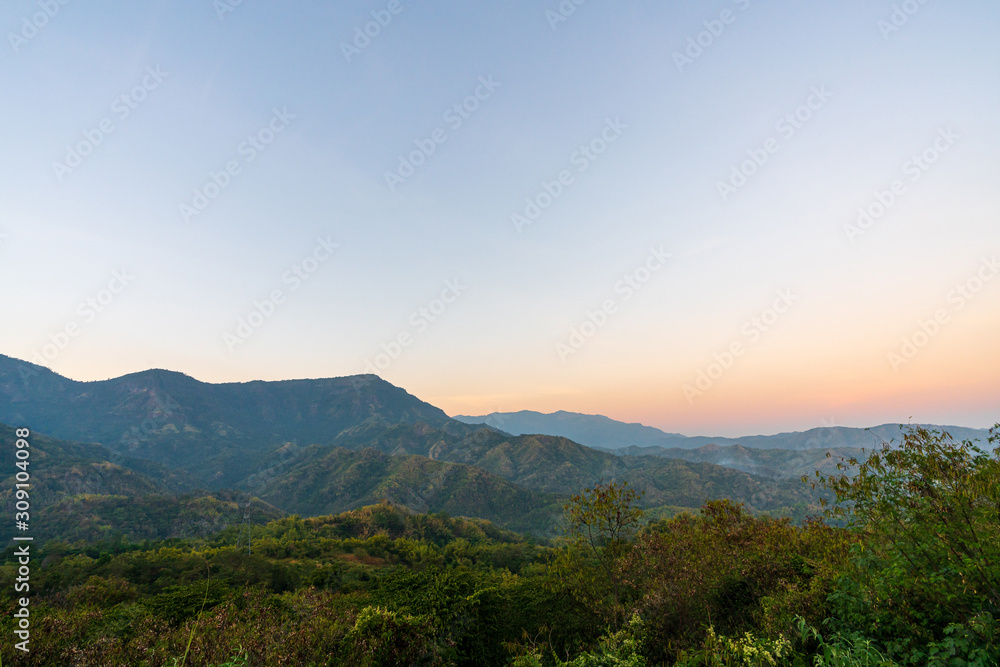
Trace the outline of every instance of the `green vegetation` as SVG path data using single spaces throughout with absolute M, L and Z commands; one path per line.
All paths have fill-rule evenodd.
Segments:
M 254 527 L 249 550 L 237 524 L 204 536 L 155 541 L 47 542 L 32 554 L 31 653 L 13 655 L 10 641 L 0 647 L 4 663 L 24 665 L 423 665 L 547 667 L 757 666 L 996 665 L 1000 656 L 1000 449 L 987 451 L 917 427 L 896 446 L 881 448 L 862 461 L 845 460 L 837 474 L 820 474 L 813 483 L 835 494 L 826 517 L 800 522 L 749 512 L 743 504 L 725 499 L 707 501 L 698 511 L 666 511 L 644 521 L 641 494 L 628 483 L 613 481 L 588 486 L 564 500 L 564 534 L 550 538 L 525 536 L 482 519 L 451 517 L 446 512 L 418 513 L 389 501 L 322 517 L 283 516 Z M 0 633 L 12 636 L 14 592 L 4 590 Z M 425 475 L 428 463 L 398 457 L 406 475 Z M 435 485 L 469 468 L 432 467 Z M 0 567 L 9 582 L 18 566 L 9 548 Z M 990 443 L 1000 444 L 1000 425 Z
M 615 629 L 619 629 L 624 609 L 622 602 L 622 575 L 620 562 L 631 547 L 631 538 L 639 525 L 644 511 L 636 505 L 641 496 L 625 483 L 598 484 L 572 497 L 566 507 L 567 531 L 572 539 L 571 548 L 565 551 L 559 565 L 564 576 L 575 583 L 574 587 L 582 601 L 590 604 L 595 611 L 610 619 Z M 596 561 L 597 567 L 589 567 L 588 561 Z
M 838 504 L 832 514 L 846 519 L 852 531 L 860 536 L 841 586 L 832 600 L 837 622 L 831 626 L 845 633 L 857 629 L 886 648 L 887 653 L 925 664 L 949 664 L 950 655 L 987 665 L 988 647 L 996 648 L 1000 635 L 1000 459 L 996 449 L 991 456 L 970 442 L 955 444 L 935 433 L 918 427 L 907 434 L 901 448 L 883 447 L 858 466 L 857 473 L 819 479 L 836 492 Z
M 443 512 L 480 517 L 517 530 L 551 534 L 559 515 L 560 505 L 556 496 L 526 489 L 477 467 L 435 460 L 419 455 L 389 455 L 372 448 L 351 451 L 340 447 L 330 448 L 312 447 L 302 461 L 263 487 L 261 494 L 262 499 L 295 514 L 306 516 L 340 512 L 384 499 L 419 512 Z
M 646 457 L 610 457 L 559 438 L 526 435 L 515 441 L 495 432 L 453 433 L 424 424 L 388 428 L 371 422 L 361 428 L 378 448 L 308 447 L 259 484 L 265 502 L 234 491 L 173 493 L 126 465 L 109 461 L 103 448 L 32 437 L 33 465 L 50 478 L 34 495 L 45 499 L 33 521 L 41 536 L 31 554 L 31 653 L 14 655 L 11 641 L 0 645 L 3 662 L 20 665 L 251 666 L 262 665 L 404 665 L 552 667 L 753 666 L 998 665 L 1000 649 L 1000 425 L 993 430 L 989 450 L 917 427 L 902 442 L 824 468 L 793 493 L 738 471 L 721 471 L 711 464 Z M 787 517 L 790 500 L 823 497 L 830 498 L 825 517 Z M 647 460 L 612 470 L 621 475 L 567 494 L 560 489 L 624 459 Z M 8 586 L 0 596 L 0 633 L 12 637 L 16 593 Z M 403 443 L 467 462 L 435 460 L 418 454 L 380 451 Z M 19 566 L 12 546 L 3 555 L 0 573 L 13 581 Z M 285 511 L 319 512 L 328 507 L 347 510 L 306 518 Z M 77 493 L 80 478 L 102 493 Z M 546 478 L 540 473 L 551 463 L 561 471 Z M 810 504 L 802 500 L 793 513 L 807 514 Z M 476 513 L 494 520 L 451 515 Z
M 649 517 L 670 517 L 682 511 L 694 512 L 705 501 L 714 497 L 732 498 L 754 513 L 771 512 L 798 520 L 817 510 L 820 493 L 792 480 L 769 480 L 712 464 L 648 457 L 620 457 L 589 449 L 560 437 L 524 436 L 513 439 L 489 430 L 453 433 L 424 424 L 388 426 L 373 419 L 335 439 L 358 448 L 365 438 L 374 446 L 351 449 L 339 446 L 280 447 L 266 457 L 261 468 L 241 481 L 239 491 L 225 489 L 199 490 L 188 473 L 155 462 L 122 457 L 100 445 L 66 442 L 35 433 L 32 438 L 34 530 L 38 541 L 56 538 L 66 541 L 119 539 L 132 541 L 206 537 L 243 518 L 243 506 L 252 495 L 251 520 L 259 522 L 288 514 L 307 516 L 334 514 L 385 500 L 415 511 L 481 517 L 515 530 L 550 537 L 559 535 L 563 504 L 574 493 L 600 479 L 626 479 L 643 493 Z M 8 471 L 0 486 L 0 501 L 10 514 L 14 510 L 14 449 L 0 447 L 0 469 Z M 10 427 L 0 424 L 0 443 L 15 440 Z M 0 524 L 0 539 L 10 539 L 15 527 Z

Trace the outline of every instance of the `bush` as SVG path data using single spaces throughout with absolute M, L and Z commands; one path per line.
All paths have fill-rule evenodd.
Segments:
M 599 640 L 598 645 L 594 650 L 584 652 L 568 662 L 562 662 L 554 652 L 550 654 L 555 667 L 646 667 L 647 662 L 642 652 L 641 638 L 643 633 L 643 623 L 638 615 L 634 615 L 626 627 L 621 630 L 610 633 Z M 544 660 L 543 654 L 546 646 L 532 648 L 512 661 L 509 667 L 542 667 Z
M 743 635 L 747 631 L 774 636 L 793 634 L 795 615 L 805 615 L 818 624 L 827 614 L 825 599 L 830 585 L 847 557 L 845 534 L 815 521 L 798 528 L 785 519 L 755 518 L 731 501 L 712 501 L 705 504 L 699 517 L 684 513 L 640 535 L 624 562 L 625 580 L 639 595 L 633 607 L 646 621 L 646 656 L 655 661 L 676 660 L 680 650 L 704 646 L 709 626 L 727 636 Z
M 889 657 L 900 662 L 927 664 L 946 659 L 961 661 L 953 664 L 971 664 L 1000 657 L 997 618 L 1000 614 L 1000 448 L 989 454 L 969 441 L 957 443 L 947 434 L 917 427 L 908 430 L 898 449 L 886 443 L 863 463 L 852 460 L 842 462 L 841 469 L 857 466 L 856 475 L 842 473 L 819 481 L 835 491 L 838 501 L 829 514 L 844 519 L 861 540 L 852 553 L 852 569 L 840 580 L 831 600 L 834 606 L 834 629 L 845 635 L 858 632 L 882 645 Z M 995 427 L 989 441 L 996 445 L 999 435 Z
M 365 607 L 360 613 L 353 628 L 346 637 L 347 657 L 349 664 L 359 667 L 381 667 L 385 665 L 435 666 L 444 664 L 440 648 L 436 644 L 432 625 L 424 618 L 398 614 L 381 607 Z

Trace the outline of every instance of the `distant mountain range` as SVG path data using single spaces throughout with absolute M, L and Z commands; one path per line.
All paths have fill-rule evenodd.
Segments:
M 484 424 L 513 435 L 533 434 L 556 435 L 568 438 L 586 446 L 613 449 L 628 446 L 646 447 L 651 446 L 673 447 L 682 446 L 675 443 L 686 440 L 685 436 L 675 433 L 667 433 L 659 429 L 636 423 L 627 423 L 614 420 L 604 416 L 561 411 L 548 414 L 528 410 L 504 413 L 496 412 L 483 416 L 456 415 L 453 419 L 468 424 Z
M 818 492 L 792 478 L 811 468 L 830 465 L 825 453 L 847 454 L 863 432 L 873 445 L 877 433 L 836 427 L 823 432 L 736 439 L 691 438 L 591 415 L 522 413 L 458 420 L 373 375 L 309 380 L 211 384 L 168 370 L 152 370 L 98 382 L 75 382 L 40 366 L 0 355 L 0 441 L 12 441 L 12 426 L 32 429 L 32 513 L 35 526 L 53 539 L 94 539 L 118 534 L 133 540 L 205 534 L 243 518 L 242 506 L 250 497 L 252 519 L 294 514 L 313 516 L 345 511 L 384 499 L 418 512 L 440 512 L 482 518 L 519 530 L 551 535 L 558 529 L 564 501 L 571 495 L 600 481 L 625 480 L 644 493 L 643 503 L 656 515 L 697 507 L 709 499 L 730 498 L 755 511 L 801 516 L 817 511 Z M 12 513 L 14 449 L 0 447 L 0 503 Z M 753 449 L 765 445 L 804 450 L 816 438 L 814 451 L 787 452 Z M 658 443 L 684 443 L 683 448 L 670 448 Z
M 620 453 L 662 455 L 659 451 L 641 451 L 641 448 L 655 447 L 672 450 L 695 449 L 708 445 L 763 449 L 803 450 L 832 448 L 839 449 L 870 449 L 883 441 L 901 440 L 900 424 L 885 424 L 864 429 L 838 426 L 819 427 L 805 431 L 733 438 L 700 436 L 686 436 L 635 423 L 620 422 L 604 416 L 560 411 L 548 414 L 531 411 L 520 411 L 479 416 L 458 415 L 453 418 L 467 424 L 484 424 L 514 435 L 533 434 L 557 435 L 569 438 L 586 446 L 611 450 L 628 450 Z M 989 430 L 953 426 L 925 425 L 926 428 L 946 431 L 957 440 L 978 440 L 985 445 Z
M 119 533 L 133 539 L 197 534 L 243 517 L 238 504 L 254 495 L 254 516 L 330 514 L 385 499 L 411 509 L 485 518 L 519 530 L 549 534 L 557 528 L 567 496 L 599 481 L 626 480 L 645 493 L 644 501 L 654 512 L 696 507 L 710 498 L 730 497 L 757 511 L 805 511 L 817 501 L 815 493 L 797 482 L 754 475 L 705 462 L 653 456 L 624 457 L 586 447 L 561 436 L 513 436 L 491 427 L 463 424 L 399 388 L 370 375 L 317 380 L 210 384 L 171 371 L 153 370 L 98 382 L 76 382 L 32 364 L 0 355 L 0 422 L 33 429 L 36 526 L 53 537 L 106 536 Z M 13 450 L 0 450 L 0 465 L 13 472 Z M 13 504 L 10 494 L 0 492 L 5 507 Z

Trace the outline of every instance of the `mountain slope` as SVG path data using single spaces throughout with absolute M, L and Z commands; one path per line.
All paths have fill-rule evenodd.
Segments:
M 161 479 L 156 480 L 125 465 L 131 460 L 115 456 L 101 445 L 60 441 L 42 434 L 32 432 L 27 439 L 29 445 L 28 468 L 32 506 L 39 510 L 67 496 L 82 494 L 141 495 L 153 493 L 163 493 L 190 488 L 185 479 L 163 469 Z M 0 464 L 3 476 L 0 482 L 0 501 L 11 516 L 16 472 L 20 471 L 15 467 L 16 439 L 15 428 L 0 423 Z
M 0 357 L 0 415 L 43 431 L 43 425 L 85 440 L 104 442 L 97 464 L 120 466 L 109 470 L 153 486 L 123 490 L 111 485 L 65 487 L 58 498 L 91 495 L 141 497 L 164 494 L 166 485 L 150 482 L 155 477 L 169 478 L 168 468 L 196 480 L 191 486 L 238 489 L 260 497 L 286 513 L 319 514 L 342 511 L 388 498 L 419 511 L 442 511 L 486 518 L 522 529 L 550 526 L 560 499 L 601 481 L 626 480 L 645 493 L 646 506 L 699 507 L 705 500 L 727 497 L 747 504 L 751 510 L 777 510 L 814 504 L 817 495 L 797 481 L 769 479 L 701 460 L 685 461 L 657 456 L 618 456 L 554 435 L 510 435 L 493 428 L 450 420 L 442 411 L 371 375 L 317 380 L 208 384 L 172 371 L 148 371 L 101 382 L 76 382 L 9 357 Z M 113 500 L 66 505 L 82 511 L 122 511 Z M 590 422 L 614 426 L 607 418 L 590 418 Z M 111 526 L 105 517 L 93 525 Z M 647 435 L 654 430 L 632 424 Z
M 330 448 L 314 446 L 301 457 L 302 461 L 263 487 L 261 498 L 290 512 L 308 516 L 332 514 L 387 500 L 417 512 L 446 512 L 453 515 L 479 517 L 516 530 L 546 531 L 556 524 L 562 508 L 554 496 L 528 490 L 476 467 L 434 460 L 418 455 L 389 455 L 371 448 L 352 451 L 340 447 Z
M 100 382 L 76 382 L 29 363 L 0 355 L 0 422 L 25 425 L 58 438 L 101 442 L 114 452 L 153 460 L 186 470 L 212 489 L 230 485 L 253 472 L 260 458 L 289 442 L 301 445 L 329 442 L 343 429 L 357 425 L 374 416 L 396 423 L 422 422 L 440 426 L 449 421 L 447 414 L 373 375 L 311 380 L 208 384 L 179 373 L 154 369 Z
M 212 494 L 196 490 L 194 482 L 186 475 L 155 462 L 118 456 L 101 445 L 61 441 L 33 431 L 27 439 L 29 453 L 27 470 L 29 474 L 30 532 L 37 542 L 56 540 L 71 542 L 77 540 L 92 541 L 120 534 L 130 540 L 205 536 L 243 518 L 237 502 L 244 503 L 243 494 L 224 492 Z M 16 466 L 16 429 L 0 423 L 0 467 L 5 473 L 0 482 L 0 506 L 11 521 L 0 524 L 0 540 L 8 540 L 14 533 Z M 280 511 L 257 500 L 251 508 L 252 517 L 258 522 L 280 517 Z
M 753 510 L 771 510 L 815 502 L 817 494 L 797 480 L 773 480 L 705 462 L 684 461 L 653 456 L 620 456 L 586 447 L 565 438 L 554 436 L 510 436 L 491 429 L 474 427 L 438 429 L 423 424 L 369 425 L 363 428 L 346 431 L 334 441 L 334 445 L 355 448 L 362 442 L 385 453 L 400 455 L 418 455 L 442 461 L 455 462 L 477 467 L 531 490 L 564 495 L 575 493 L 600 481 L 627 480 L 634 487 L 645 492 L 644 502 L 651 506 L 669 505 L 698 507 L 706 500 L 725 497 L 746 503 Z
M 79 495 L 64 497 L 53 505 L 43 508 L 35 517 L 33 532 L 39 541 L 53 539 L 70 543 L 120 537 L 129 542 L 178 538 L 205 538 L 230 526 L 239 525 L 247 512 L 250 523 L 257 525 L 282 517 L 286 513 L 258 499 L 253 499 L 248 510 L 245 495 L 222 491 L 209 494 L 155 494 L 135 496 L 117 495 Z

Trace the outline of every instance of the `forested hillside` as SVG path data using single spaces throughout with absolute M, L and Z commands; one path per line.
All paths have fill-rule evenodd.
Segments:
M 0 648 L 5 663 L 24 665 L 198 665 L 207 667 L 265 665 L 412 665 L 540 667 L 749 665 L 829 666 L 996 665 L 1000 654 L 1000 544 L 1000 451 L 981 451 L 938 434 L 915 429 L 900 448 L 879 450 L 860 463 L 859 474 L 813 477 L 837 494 L 831 517 L 847 522 L 840 528 L 816 519 L 797 526 L 786 519 L 755 517 L 728 499 L 708 501 L 698 512 L 650 522 L 642 515 L 640 495 L 626 483 L 598 484 L 582 490 L 566 502 L 564 537 L 540 543 L 480 519 L 453 518 L 444 513 L 415 513 L 384 502 L 324 518 L 285 517 L 254 527 L 250 535 L 235 525 L 205 538 L 143 543 L 48 543 L 32 553 L 31 653 L 14 655 L 10 642 Z M 18 566 L 13 547 L 5 552 L 3 575 L 12 579 Z M 0 631 L 11 637 L 16 620 L 5 612 Z M 2 593 L 8 611 L 15 609 L 13 590 Z
M 111 451 L 128 457 L 149 459 L 184 471 L 208 489 L 231 486 L 255 471 L 264 457 L 289 442 L 300 446 L 329 443 L 339 432 L 375 416 L 391 423 L 421 422 L 439 426 L 449 421 L 443 411 L 372 375 L 312 380 L 210 384 L 172 371 L 152 370 L 98 382 L 75 382 L 36 365 L 0 355 L 0 423 L 29 425 L 33 430 L 58 438 L 101 443 Z

